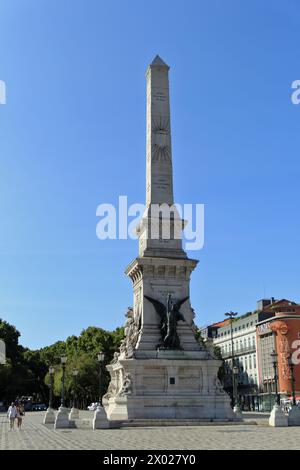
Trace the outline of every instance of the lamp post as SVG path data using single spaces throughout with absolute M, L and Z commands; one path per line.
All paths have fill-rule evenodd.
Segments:
M 79 419 L 79 411 L 77 407 L 76 408 L 77 402 L 77 377 L 79 372 L 76 368 L 72 370 L 73 382 L 73 405 L 69 415 L 69 419 L 70 421 L 72 420 Z
M 53 392 L 54 378 L 54 374 L 55 370 L 53 366 L 50 366 L 49 369 L 50 382 L 49 399 L 49 408 L 52 409 L 53 401 Z
M 291 373 L 291 377 L 292 393 L 293 398 L 292 403 L 293 406 L 297 406 L 296 400 L 295 383 L 294 365 L 293 361 L 291 356 L 289 356 L 288 361 Z
M 77 378 L 79 371 L 77 369 L 73 369 L 72 373 L 73 377 L 73 386 L 74 384 L 73 393 L 73 407 L 76 408 L 77 392 Z
M 237 381 L 239 370 L 238 366 L 236 366 L 235 361 L 234 345 L 233 338 L 233 319 L 239 314 L 236 312 L 231 311 L 226 313 L 224 315 L 230 319 L 230 323 L 231 345 L 231 349 L 232 355 L 231 353 L 232 365 L 232 390 L 233 406 L 233 410 L 237 418 L 242 418 L 242 414 L 239 406 L 238 399 Z
M 99 403 L 96 410 L 94 414 L 93 423 L 93 429 L 98 429 L 105 428 L 109 427 L 109 423 L 107 419 L 106 413 L 104 408 L 102 405 L 102 392 L 101 387 L 102 383 L 102 364 L 104 360 L 105 356 L 103 352 L 101 351 L 97 354 L 97 358 L 99 365 Z
M 50 366 L 49 369 L 50 382 L 49 393 L 49 405 L 44 418 L 44 424 L 53 424 L 55 421 L 55 416 L 53 408 L 52 409 L 53 403 L 53 392 L 54 378 L 54 374 L 55 370 L 53 366 Z
M 63 356 L 61 357 L 62 371 L 62 377 L 61 381 L 62 385 L 61 392 L 61 407 L 65 407 L 65 373 L 67 358 L 67 356 Z
M 280 405 L 280 395 L 278 392 L 278 382 L 277 365 L 278 367 L 277 358 L 277 354 L 274 349 L 273 352 L 272 351 L 271 356 L 273 364 L 274 373 L 275 391 L 276 397 L 275 402 L 279 407 Z
M 101 407 L 102 405 L 102 390 L 101 392 L 102 384 L 102 364 L 104 360 L 105 355 L 104 354 L 102 351 L 100 351 L 97 356 L 97 357 L 99 364 L 99 403 Z
M 239 370 L 238 366 L 234 365 L 233 370 L 234 378 L 235 376 L 234 383 L 234 398 L 235 406 L 238 406 L 239 408 L 238 390 L 238 378 Z
M 293 361 L 292 356 L 289 356 L 288 361 L 291 373 L 292 395 L 293 397 L 292 406 L 289 410 L 288 418 L 288 422 L 289 426 L 299 426 L 300 424 L 300 409 L 297 405 L 296 399 L 295 380 L 295 374 L 294 367 L 295 365 Z
M 225 316 L 229 317 L 230 321 L 230 325 L 231 343 L 231 358 L 232 362 L 231 366 L 232 378 L 232 396 L 233 406 L 237 405 L 236 404 L 235 399 L 235 376 L 234 372 L 235 362 L 234 348 L 233 335 L 233 328 L 232 324 L 233 322 L 233 318 L 237 316 L 237 312 L 233 312 L 232 311 L 225 313 Z
M 272 379 L 270 378 L 268 378 L 267 384 L 269 395 L 269 406 L 271 412 L 272 409 L 272 404 L 273 406 L 272 401 Z
M 284 412 L 281 408 L 280 403 L 280 395 L 278 389 L 278 371 L 277 354 L 274 349 L 273 351 L 270 356 L 271 356 L 273 365 L 274 373 L 275 388 L 276 398 L 272 409 L 271 412 L 269 420 L 269 424 L 270 426 L 279 427 L 284 427 L 288 426 L 288 419 Z
M 65 373 L 67 360 L 67 356 L 63 355 L 62 357 L 61 355 L 62 374 L 61 385 L 62 383 L 61 392 L 61 405 L 58 411 L 55 421 L 54 427 L 55 429 L 60 428 L 67 428 L 70 426 L 68 409 L 65 406 Z

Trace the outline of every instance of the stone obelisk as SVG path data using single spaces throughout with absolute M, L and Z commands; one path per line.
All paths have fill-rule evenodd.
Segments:
M 169 87 L 169 66 L 157 55 L 147 70 L 147 138 L 146 161 L 146 209 L 138 228 L 139 246 L 139 256 L 126 268 L 126 274 L 132 279 L 134 296 L 133 307 L 128 309 L 125 327 L 125 337 L 111 364 L 107 367 L 111 375 L 111 381 L 103 401 L 109 420 L 127 421 L 136 420 L 163 419 L 167 421 L 192 419 L 205 420 L 233 420 L 234 416 L 229 403 L 229 398 L 223 390 L 217 376 L 221 361 L 215 359 L 212 353 L 201 346 L 195 338 L 194 312 L 190 303 L 190 276 L 197 264 L 197 260 L 189 259 L 182 247 L 181 235 L 184 223 L 174 205 Z

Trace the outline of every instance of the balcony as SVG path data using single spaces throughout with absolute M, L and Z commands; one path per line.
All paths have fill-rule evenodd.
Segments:
M 236 357 L 247 354 L 254 353 L 256 352 L 256 348 L 255 344 L 250 346 L 234 349 L 234 356 Z M 224 359 L 232 357 L 232 352 L 230 351 L 225 352 L 221 351 L 222 357 Z

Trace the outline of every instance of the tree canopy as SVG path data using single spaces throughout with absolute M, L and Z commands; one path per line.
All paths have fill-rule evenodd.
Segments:
M 102 393 L 106 390 L 108 383 L 108 376 L 105 365 L 111 361 L 114 353 L 119 347 L 124 335 L 124 328 L 118 328 L 112 332 L 96 327 L 89 327 L 83 330 L 79 336 L 70 336 L 64 341 L 59 341 L 49 346 L 36 350 L 31 350 L 19 344 L 20 333 L 15 327 L 4 320 L 0 319 L 0 338 L 5 342 L 7 359 L 6 364 L 0 366 L 0 401 L 8 402 L 22 396 L 33 396 L 34 400 L 47 403 L 49 394 L 49 366 L 53 366 L 55 370 L 54 379 L 54 401 L 58 404 L 61 391 L 61 377 L 62 373 L 61 362 L 61 356 L 67 355 L 65 389 L 67 402 L 71 402 L 74 394 L 75 381 L 73 374 L 74 369 L 78 369 L 76 392 L 79 401 L 84 407 L 90 401 L 98 401 L 100 382 L 100 365 L 97 360 L 97 355 L 101 350 L 104 354 L 104 361 L 101 367 L 101 383 Z

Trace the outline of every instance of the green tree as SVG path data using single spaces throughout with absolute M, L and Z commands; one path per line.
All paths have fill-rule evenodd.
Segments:
M 61 393 L 61 378 L 62 374 L 61 361 L 61 355 L 67 355 L 65 389 L 67 402 L 71 403 L 74 392 L 74 382 L 72 372 L 75 367 L 79 372 L 77 379 L 77 395 L 83 406 L 88 402 L 98 400 L 99 394 L 99 364 L 97 360 L 97 355 L 101 349 L 106 357 L 102 366 L 102 395 L 108 387 L 109 375 L 105 367 L 111 360 L 115 351 L 117 351 L 124 336 L 124 328 L 118 328 L 113 331 L 107 331 L 101 328 L 89 327 L 83 330 L 79 336 L 70 336 L 64 341 L 60 341 L 39 350 L 30 350 L 19 345 L 20 332 L 14 327 L 4 320 L 0 320 L 0 338 L 5 341 L 7 349 L 7 365 L 0 367 L 0 399 L 8 402 L 24 395 L 31 395 L 37 400 L 47 402 L 49 394 L 49 377 L 48 370 L 50 365 L 55 367 L 54 388 L 54 401 L 58 406 Z

